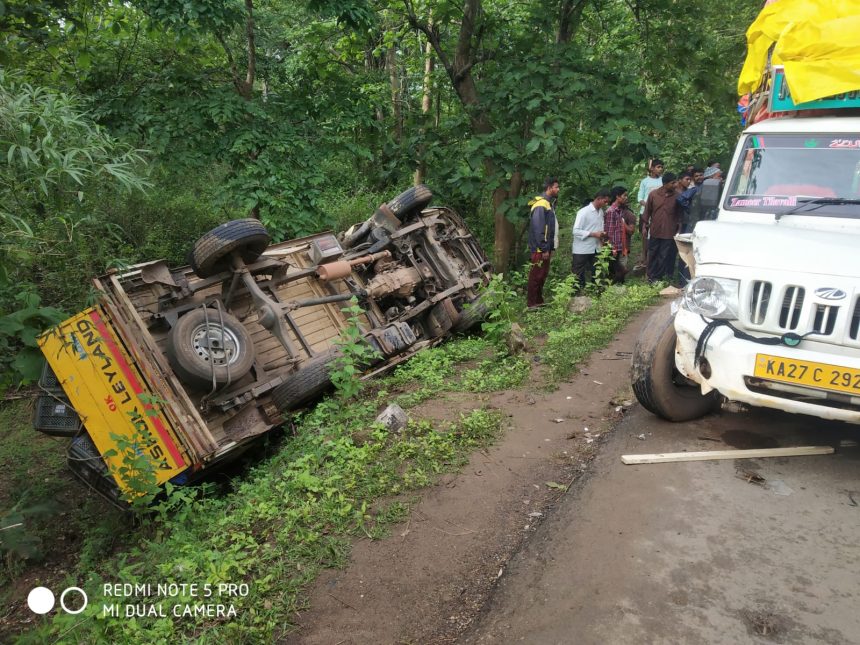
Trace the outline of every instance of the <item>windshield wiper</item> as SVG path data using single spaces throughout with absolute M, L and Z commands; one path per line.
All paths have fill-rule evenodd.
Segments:
M 782 216 L 793 214 L 800 211 L 808 206 L 813 206 L 810 210 L 814 210 L 823 206 L 828 205 L 860 204 L 860 199 L 850 198 L 842 198 L 820 197 L 804 201 L 789 209 L 775 214 L 775 220 L 778 221 Z

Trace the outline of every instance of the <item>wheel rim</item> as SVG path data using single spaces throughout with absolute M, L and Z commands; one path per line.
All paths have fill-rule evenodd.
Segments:
M 238 338 L 231 329 L 212 323 L 208 325 L 204 323 L 195 327 L 191 336 L 194 353 L 204 362 L 213 364 L 217 366 L 232 365 L 238 361 L 241 348 Z

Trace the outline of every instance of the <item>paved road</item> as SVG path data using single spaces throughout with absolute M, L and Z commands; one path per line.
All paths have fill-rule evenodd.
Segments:
M 860 643 L 860 433 L 860 427 L 766 411 L 726 414 L 687 424 L 663 423 L 636 406 L 602 447 L 591 477 L 568 495 L 505 572 L 497 592 L 473 630 L 462 639 L 468 643 L 526 642 L 531 644 L 720 643 Z M 835 455 L 627 466 L 620 463 L 621 454 L 833 444 Z M 760 485 L 741 478 L 752 472 L 765 480 Z

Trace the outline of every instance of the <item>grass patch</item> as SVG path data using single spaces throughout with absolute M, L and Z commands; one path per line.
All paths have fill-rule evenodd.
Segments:
M 661 285 L 631 284 L 622 290 L 611 288 L 592 301 L 592 307 L 580 314 L 571 314 L 566 309 L 562 312 L 552 307 L 538 313 L 533 326 L 549 330 L 540 355 L 549 369 L 549 378 L 552 383 L 566 378 L 576 371 L 579 363 L 595 350 L 607 344 L 629 319 L 657 299 Z
M 59 614 L 22 638 L 23 643 L 54 641 L 63 633 L 62 642 L 80 643 L 103 642 L 142 643 L 164 642 L 233 643 L 271 642 L 290 629 L 291 616 L 306 603 L 301 591 L 321 568 L 344 565 L 352 536 L 382 537 L 388 526 L 404 517 L 409 505 L 399 500 L 370 511 L 377 499 L 426 486 L 437 474 L 459 468 L 474 448 L 487 445 L 501 432 L 503 417 L 496 411 L 476 410 L 441 428 L 424 421 L 412 422 L 401 434 L 393 434 L 373 421 L 386 392 L 380 392 L 377 399 L 346 404 L 332 399 L 324 401 L 298 421 L 296 433 L 279 454 L 247 475 L 231 495 L 209 497 L 207 488 L 196 489 L 197 500 L 164 501 L 172 507 L 156 506 L 156 516 L 146 519 L 135 533 L 126 533 L 127 549 L 97 563 L 88 557 L 89 570 L 81 570 L 75 583 L 90 591 L 90 607 L 80 616 Z M 103 583 L 175 582 L 199 585 L 198 595 L 128 599 L 120 602 L 157 605 L 164 616 L 133 619 L 103 615 L 102 607 L 118 601 L 102 594 Z M 174 616 L 188 604 L 225 604 L 234 608 L 235 616 Z M 218 596 L 218 584 L 247 583 L 247 596 Z M 203 598 L 204 584 L 211 584 L 212 598 Z
M 65 462 L 65 441 L 49 437 L 35 431 L 31 425 L 32 401 L 20 400 L 0 404 L 0 463 L 4 464 L 0 487 L 0 553 L 2 560 L 0 571 L 0 604 L 5 605 L 13 600 L 6 595 L 11 592 L 10 583 L 28 567 L 64 561 L 68 553 L 76 553 L 84 533 L 92 529 L 91 520 L 97 518 L 107 526 L 117 515 L 104 509 L 101 501 L 87 501 L 87 491 L 74 482 Z
M 461 383 L 465 391 L 480 393 L 481 392 L 490 392 L 514 388 L 520 386 L 530 374 L 531 367 L 529 362 L 521 356 L 498 356 L 481 362 L 477 368 L 467 370 L 462 374 Z

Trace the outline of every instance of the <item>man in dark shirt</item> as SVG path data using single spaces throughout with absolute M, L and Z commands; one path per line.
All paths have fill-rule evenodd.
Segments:
M 692 217 L 691 206 L 697 193 L 701 190 L 701 184 L 694 184 L 686 187 L 682 187 L 678 193 L 676 199 L 679 209 L 679 214 L 681 222 L 680 233 L 691 233 L 697 221 Z
M 559 192 L 559 181 L 554 177 L 548 177 L 544 183 L 544 192 L 530 202 L 531 206 L 530 223 L 528 240 L 531 266 L 529 273 L 527 287 L 527 307 L 536 308 L 543 304 L 543 287 L 549 271 L 551 255 L 555 248 L 555 239 L 557 227 L 555 215 L 552 204 Z
M 663 177 L 663 186 L 651 192 L 648 196 L 642 218 L 644 227 L 649 233 L 648 246 L 647 277 L 650 283 L 663 279 L 671 280 L 674 272 L 677 249 L 673 238 L 680 228 L 679 207 L 676 200 L 677 194 L 677 185 L 676 176 L 672 173 L 665 173 Z

